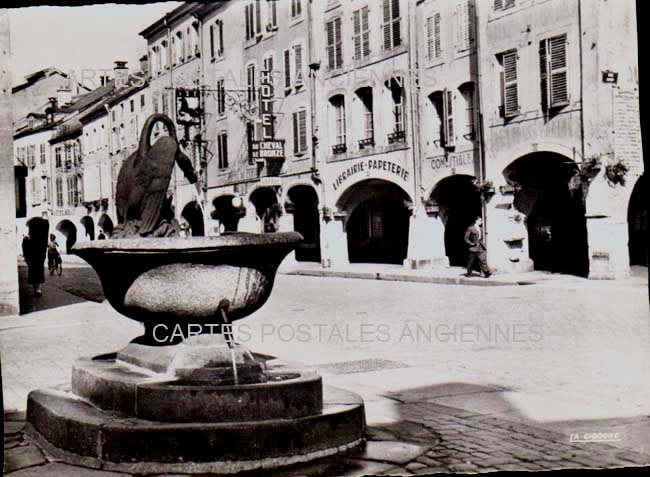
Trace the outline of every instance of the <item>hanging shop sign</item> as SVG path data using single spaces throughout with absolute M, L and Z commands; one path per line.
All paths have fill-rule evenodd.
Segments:
M 192 89 L 176 88 L 175 92 L 176 106 L 176 120 L 177 124 L 191 126 L 200 126 L 202 113 L 201 106 L 201 92 L 198 88 Z
M 269 159 L 281 160 L 285 159 L 284 149 L 285 143 L 285 139 L 275 139 L 271 140 L 250 140 L 250 154 L 252 159 L 256 161 L 263 161 Z

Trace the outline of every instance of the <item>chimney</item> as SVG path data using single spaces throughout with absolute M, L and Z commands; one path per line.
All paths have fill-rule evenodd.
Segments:
M 56 97 L 49 97 L 48 99 L 51 108 L 56 109 L 58 105 L 58 102 Z
M 140 64 L 140 69 L 146 78 L 148 74 L 149 65 L 148 64 L 148 55 L 144 54 L 139 60 Z
M 72 98 L 72 94 L 70 88 L 66 86 L 62 87 L 60 87 L 57 91 L 57 100 L 58 104 L 63 105 L 65 105 L 71 102 Z
M 115 66 L 113 70 L 115 79 L 115 87 L 117 88 L 126 87 L 128 84 L 129 69 L 128 69 L 126 61 L 115 61 Z
M 107 85 L 109 81 L 109 76 L 107 75 L 101 75 L 100 78 L 100 86 L 102 86 L 102 87 Z

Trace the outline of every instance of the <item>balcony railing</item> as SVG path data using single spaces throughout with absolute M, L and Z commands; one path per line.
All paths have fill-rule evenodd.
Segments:
M 406 140 L 406 134 L 404 130 L 400 130 L 402 131 L 395 131 L 391 133 L 388 134 L 388 143 L 391 144 L 399 142 L 405 142 Z
M 375 137 L 370 137 L 363 139 L 359 140 L 358 145 L 359 143 L 359 148 L 362 149 L 369 147 L 373 147 L 375 145 L 374 138 Z
M 335 154 L 339 154 L 344 153 L 347 151 L 347 147 L 345 143 L 340 143 L 342 144 L 337 144 L 333 146 L 332 147 L 332 153 Z

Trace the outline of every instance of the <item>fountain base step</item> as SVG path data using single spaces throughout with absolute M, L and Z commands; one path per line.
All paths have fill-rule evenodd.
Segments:
M 63 387 L 32 391 L 28 396 L 27 432 L 44 450 L 58 460 L 87 467 L 140 474 L 173 473 L 209 473 L 226 474 L 289 465 L 335 454 L 355 447 L 363 443 L 365 428 L 364 406 L 360 397 L 353 393 L 330 387 L 324 387 L 322 411 L 311 415 L 287 419 L 270 419 L 240 422 L 196 422 L 174 423 L 119 417 L 112 412 L 99 409 Z
M 78 359 L 73 366 L 71 387 L 74 394 L 89 401 L 97 407 L 124 417 L 132 417 L 163 422 L 238 422 L 280 418 L 286 419 L 307 416 L 319 413 L 323 407 L 321 377 L 312 372 L 278 370 L 265 373 L 265 382 L 235 385 L 225 385 L 203 380 L 197 381 L 175 380 L 169 375 L 139 372 L 126 364 L 114 359 Z M 246 371 L 240 366 L 240 374 Z M 225 371 L 233 371 L 227 366 Z M 194 372 L 209 370 L 199 369 Z

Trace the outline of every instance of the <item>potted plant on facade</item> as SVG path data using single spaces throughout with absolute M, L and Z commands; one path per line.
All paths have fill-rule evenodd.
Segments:
M 614 186 L 619 185 L 624 186 L 626 182 L 625 177 L 630 168 L 621 160 L 619 159 L 615 161 L 608 164 L 605 168 L 605 178 L 610 186 Z
M 579 165 L 573 176 L 569 179 L 568 187 L 571 194 L 575 194 L 579 189 L 582 193 L 582 198 L 585 202 L 590 183 L 597 175 L 601 169 L 602 165 L 599 155 L 594 155 L 582 161 Z

